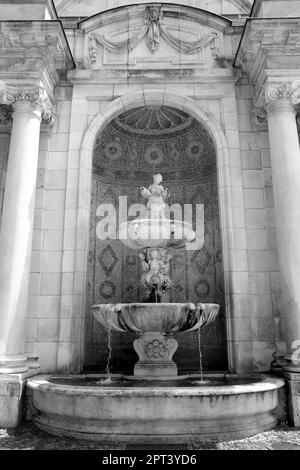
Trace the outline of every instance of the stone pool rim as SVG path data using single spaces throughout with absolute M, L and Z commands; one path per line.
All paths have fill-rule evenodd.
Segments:
M 52 391 L 68 395 L 76 395 L 81 392 L 86 395 L 115 395 L 120 393 L 124 396 L 132 396 L 133 393 L 138 396 L 151 396 L 158 394 L 164 396 L 184 396 L 188 395 L 192 396 L 205 395 L 236 395 L 271 391 L 282 388 L 285 384 L 284 379 L 274 376 L 265 373 L 261 374 L 203 374 L 203 380 L 229 378 L 253 379 L 253 383 L 247 384 L 223 385 L 194 385 L 181 387 L 179 382 L 185 378 L 199 380 L 200 378 L 199 374 L 187 374 L 183 376 L 178 376 L 177 380 L 178 384 L 169 387 L 167 386 L 151 385 L 151 380 L 148 379 L 149 385 L 141 386 L 135 386 L 133 385 L 128 387 L 104 385 L 102 388 L 100 384 L 88 386 L 85 385 L 61 384 L 49 381 L 52 379 L 75 379 L 96 378 L 100 380 L 102 378 L 107 378 L 107 374 L 46 374 L 35 376 L 27 380 L 27 385 L 31 390 Z M 112 374 L 112 378 L 118 378 L 130 381 L 133 377 L 122 374 Z

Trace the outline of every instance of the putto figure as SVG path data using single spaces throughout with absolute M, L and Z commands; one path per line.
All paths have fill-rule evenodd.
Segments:
M 166 200 L 169 196 L 169 191 L 166 187 L 166 190 L 161 183 L 163 179 L 160 173 L 153 176 L 153 183 L 147 188 L 141 186 L 141 193 L 144 198 L 148 200 L 147 205 L 146 204 L 148 210 L 151 211 L 151 217 L 158 217 L 161 215 L 165 215 L 165 210 L 167 206 Z

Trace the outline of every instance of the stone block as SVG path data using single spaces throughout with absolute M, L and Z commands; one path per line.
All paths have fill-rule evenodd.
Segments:
M 260 273 L 249 273 L 249 277 L 250 291 L 251 294 L 270 294 L 270 277 L 269 273 L 262 272 Z
M 288 415 L 289 421 L 291 425 L 296 427 L 300 427 L 300 373 L 293 373 L 285 371 L 283 375 L 286 380 L 288 393 Z
M 268 247 L 267 231 L 264 229 L 260 230 L 254 229 L 247 229 L 246 231 L 247 247 L 250 250 L 266 250 Z
M 57 273 L 61 272 L 62 262 L 62 252 L 60 251 L 44 251 L 42 254 L 42 271 L 45 273 Z
M 37 295 L 40 293 L 41 277 L 40 273 L 30 273 L 29 278 L 29 286 L 28 290 L 29 294 L 33 295 Z
M 250 296 L 247 294 L 230 294 L 227 298 L 227 307 L 228 315 L 231 317 L 235 316 L 242 317 L 244 316 L 249 317 L 250 315 Z
M 64 220 L 64 211 L 62 210 L 45 210 L 44 213 L 44 229 L 47 230 L 56 230 L 56 231 L 63 228 Z
M 249 150 L 243 150 L 241 152 L 242 168 L 252 170 L 261 169 L 262 165 L 261 160 L 261 155 L 259 151 Z
M 63 237 L 64 233 L 63 230 L 45 230 L 44 233 L 44 250 L 47 251 L 58 251 L 62 250 L 63 244 Z
M 45 342 L 39 342 L 38 345 L 38 352 L 41 370 L 42 373 L 48 373 L 55 372 L 56 370 L 56 364 L 57 348 L 58 342 L 53 342 L 47 341 Z
M 64 190 L 48 190 L 46 191 L 45 200 L 45 208 L 48 210 L 64 210 L 65 202 L 65 194 L 66 194 Z
M 64 251 L 63 255 L 62 272 L 74 272 L 75 268 L 75 251 Z
M 228 322 L 230 333 L 230 337 L 239 342 L 244 341 L 251 341 L 252 339 L 251 322 L 251 317 L 244 316 L 240 317 L 235 316 L 230 318 L 229 317 Z
M 23 395 L 25 387 L 25 380 L 19 380 L 10 378 L 9 376 L 3 377 L 0 376 L 0 427 L 5 429 L 6 428 L 13 428 L 17 427 L 20 423 L 22 418 L 23 410 Z
M 41 295 L 38 300 L 38 304 L 37 315 L 40 318 L 58 318 L 59 314 L 60 306 L 60 296 L 58 295 Z M 50 276 L 50 281 L 52 280 L 54 275 L 48 275 L 46 276 Z M 59 280 L 60 282 L 60 278 L 59 276 Z
M 41 294 L 44 295 L 58 295 L 60 294 L 61 282 L 61 274 L 59 273 L 42 273 L 41 276 Z
M 68 150 L 69 140 L 69 134 L 67 133 L 55 133 L 57 134 L 52 134 L 50 139 L 49 142 L 49 151 L 66 151 Z
M 256 294 L 250 296 L 251 315 L 255 316 L 272 318 L 273 314 L 273 309 L 272 298 L 270 294 L 262 294 L 260 295 Z
M 266 207 L 265 206 L 264 196 L 264 192 L 263 189 L 244 189 L 244 196 L 245 208 L 253 208 L 257 209 Z
M 58 330 L 59 332 L 58 325 L 58 319 L 56 318 L 42 318 L 38 320 L 38 340 L 39 342 L 58 341 Z
M 64 190 L 66 187 L 66 179 L 67 175 L 65 170 L 48 170 L 47 175 L 45 187 L 48 190 Z
M 275 350 L 275 344 L 270 337 L 270 341 L 264 341 L 262 337 L 262 341 L 253 341 L 253 366 L 255 372 L 266 372 L 270 371 L 271 363 L 273 359 L 272 355 Z M 266 335 L 268 333 L 265 331 Z
M 33 318 L 27 318 L 26 325 L 26 331 L 25 338 L 26 336 L 26 341 L 31 342 L 36 342 L 38 338 L 38 323 L 37 319 Z
M 66 170 L 68 165 L 68 153 L 63 151 L 59 152 L 51 151 L 53 152 L 49 152 L 48 161 L 48 169 L 57 171 L 60 170 Z
M 269 251 L 265 251 L 261 250 L 257 251 L 250 251 L 249 249 L 248 254 L 249 272 L 266 272 L 270 270 L 270 256 Z
M 243 170 L 242 175 L 243 183 L 243 187 L 246 188 L 263 188 L 264 186 L 264 180 L 263 173 L 259 170 Z

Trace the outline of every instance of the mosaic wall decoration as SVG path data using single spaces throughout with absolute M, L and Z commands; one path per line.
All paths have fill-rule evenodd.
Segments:
M 88 291 L 88 302 L 86 316 L 86 346 L 85 365 L 87 369 L 94 367 L 105 370 L 107 356 L 107 332 L 94 322 L 90 309 L 92 304 L 142 301 L 142 294 L 139 283 L 141 273 L 137 252 L 126 247 L 118 240 L 99 240 L 96 236 L 96 226 L 99 220 L 96 214 L 97 207 L 104 202 L 112 204 L 118 209 L 119 196 L 127 196 L 129 205 L 138 202 L 144 202 L 140 194 L 140 187 L 149 185 L 155 172 L 160 172 L 171 195 L 168 203 L 181 203 L 204 204 L 205 240 L 203 249 L 198 251 L 174 250 L 170 273 L 174 285 L 169 293 L 170 302 L 212 302 L 221 304 L 220 314 L 216 322 L 201 331 L 201 344 L 204 369 L 224 371 L 227 367 L 224 309 L 224 287 L 221 242 L 220 233 L 215 149 L 209 134 L 198 122 L 182 111 L 167 107 L 144 107 L 126 112 L 108 124 L 96 140 L 93 162 Z M 112 370 L 132 372 L 137 357 L 131 345 L 135 335 L 112 332 Z M 179 347 L 174 358 L 181 370 L 198 371 L 199 365 L 198 332 L 186 334 L 178 333 Z

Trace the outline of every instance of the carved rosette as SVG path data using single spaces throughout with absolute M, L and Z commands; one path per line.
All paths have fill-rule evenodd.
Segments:
M 178 347 L 178 342 L 174 339 L 172 335 L 168 335 L 158 332 L 149 332 L 143 334 L 137 339 L 134 342 L 133 346 L 139 357 L 139 361 L 136 363 L 135 368 L 134 375 L 141 375 L 145 376 L 158 375 L 177 375 L 177 369 L 176 365 L 172 359 L 173 356 Z
M 24 88 L 7 87 L 4 92 L 3 100 L 4 104 L 13 106 L 17 103 L 24 102 L 30 102 L 35 103 L 41 107 L 41 116 L 44 123 L 48 124 L 53 125 L 55 121 L 55 110 L 44 89 L 40 87 Z

